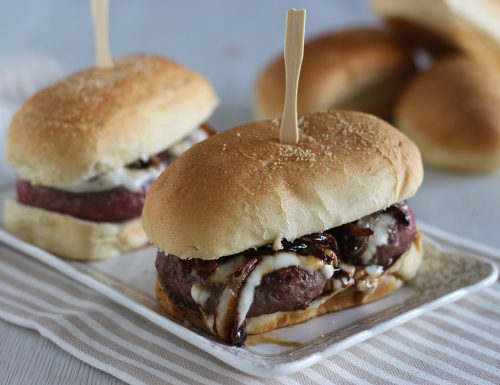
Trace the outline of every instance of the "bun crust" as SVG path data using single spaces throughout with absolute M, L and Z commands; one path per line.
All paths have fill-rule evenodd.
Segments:
M 320 315 L 368 303 L 384 297 L 392 293 L 401 287 L 404 282 L 409 280 L 415 276 L 422 260 L 422 253 L 423 249 L 420 237 L 417 237 L 411 248 L 399 258 L 398 262 L 384 273 L 375 291 L 369 294 L 360 295 L 358 290 L 352 287 L 336 295 L 315 307 L 310 307 L 304 310 L 274 313 L 246 319 L 246 330 L 249 335 L 262 333 L 267 331 L 300 323 Z M 200 329 L 210 333 L 210 331 L 205 323 L 200 317 L 184 311 L 175 305 L 162 287 L 158 279 L 156 285 L 156 292 L 159 303 L 163 310 L 170 316 L 179 320 L 186 321 Z
M 12 198 L 5 201 L 4 221 L 5 229 L 17 237 L 57 255 L 69 259 L 87 261 L 105 259 L 115 257 L 123 253 L 147 245 L 147 239 L 142 228 L 140 219 L 136 219 L 119 224 L 111 223 L 99 223 L 81 220 L 73 217 L 42 209 L 21 204 Z
M 160 152 L 184 137 L 208 118 L 217 104 L 217 97 L 211 84 L 199 74 L 165 58 L 147 55 L 125 57 L 116 61 L 113 69 L 90 68 L 74 74 L 40 91 L 30 98 L 14 116 L 8 131 L 6 151 L 8 161 L 16 167 L 21 178 L 32 182 L 55 187 L 74 184 L 86 177 L 125 165 L 143 156 Z
M 500 3 L 496 0 L 453 1 L 449 0 L 372 0 L 373 8 L 387 23 L 396 34 L 413 44 L 419 45 L 438 53 L 452 49 L 458 49 L 471 55 L 478 60 L 488 64 L 497 70 L 500 66 L 500 11 Z
M 305 46 L 299 86 L 298 105 L 299 114 L 334 108 L 364 111 L 383 117 L 388 117 L 394 101 L 401 89 L 414 72 L 414 65 L 410 51 L 386 32 L 373 28 L 358 28 L 325 35 L 308 42 Z M 280 56 L 264 69 L 257 79 L 254 99 L 255 112 L 258 118 L 272 118 L 282 115 L 285 91 L 285 72 L 283 56 Z
M 401 97 L 396 109 L 396 125 L 410 137 L 419 146 L 425 161 L 434 166 L 461 171 L 487 171 L 500 167 L 500 78 L 476 62 L 464 56 L 455 56 L 439 62 L 427 72 L 421 74 L 412 81 Z
M 214 259 L 285 238 L 291 240 L 303 235 L 323 231 L 360 218 L 412 196 L 420 185 L 423 175 L 422 163 L 418 149 L 406 136 L 385 122 L 371 115 L 356 112 L 327 111 L 302 116 L 299 120 L 300 132 L 298 145 L 283 144 L 278 141 L 280 120 L 255 122 L 223 132 L 194 146 L 179 158 L 155 181 L 147 194 L 143 211 L 143 224 L 147 235 L 161 250 L 185 259 L 193 258 Z

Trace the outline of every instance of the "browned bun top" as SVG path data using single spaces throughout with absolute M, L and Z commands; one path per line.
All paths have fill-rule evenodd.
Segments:
M 412 196 L 420 185 L 423 175 L 421 159 L 417 148 L 407 137 L 385 122 L 373 116 L 362 113 L 331 110 L 302 116 L 299 120 L 300 140 L 298 145 L 281 144 L 278 139 L 280 119 L 255 122 L 231 129 L 194 146 L 172 164 L 153 184 L 147 195 L 143 212 L 143 224 L 149 239 L 162 250 L 182 258 L 214 259 L 285 238 L 291 240 L 303 235 L 323 231 L 360 218 Z
M 157 153 L 178 141 L 207 119 L 217 104 L 217 96 L 211 84 L 199 74 L 168 59 L 150 55 L 135 55 L 116 60 L 113 69 L 90 68 L 74 74 L 42 90 L 31 97 L 14 116 L 8 132 L 6 153 L 8 160 L 17 168 L 21 178 L 47 185 L 63 185 L 75 183 L 90 175 L 122 166 L 135 160 L 142 156 Z
M 298 105 L 299 113 L 307 113 L 332 108 L 359 110 L 372 113 L 384 113 L 385 106 L 380 104 L 390 104 L 392 96 L 415 70 L 411 54 L 407 49 L 389 34 L 379 29 L 367 27 L 346 30 L 324 35 L 310 41 L 305 44 L 299 84 Z M 270 118 L 282 115 L 285 91 L 285 72 L 284 61 L 282 55 L 278 57 L 263 70 L 256 81 L 255 94 L 255 112 L 259 118 Z
M 486 170 L 500 167 L 500 78 L 489 69 L 471 59 L 464 56 L 456 56 L 442 60 L 413 80 L 401 97 L 396 110 L 397 126 L 411 137 L 421 149 L 424 159 L 433 165 L 460 170 Z

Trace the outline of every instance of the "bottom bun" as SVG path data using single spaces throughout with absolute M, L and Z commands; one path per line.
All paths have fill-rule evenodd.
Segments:
M 312 302 L 308 308 L 302 310 L 274 313 L 246 319 L 246 330 L 248 335 L 263 333 L 275 329 L 301 323 L 307 320 L 320 315 L 353 307 L 375 301 L 392 293 L 401 287 L 404 282 L 415 276 L 422 261 L 422 242 L 418 232 L 416 237 L 410 249 L 401 256 L 396 263 L 387 270 L 382 275 L 376 288 L 373 292 L 369 293 L 362 292 L 355 287 L 350 288 L 329 298 L 319 298 Z M 188 323 L 205 331 L 211 332 L 202 318 L 192 313 L 185 312 L 173 302 L 163 288 L 158 278 L 156 284 L 156 292 L 159 304 L 169 316 Z
M 123 253 L 146 245 L 147 239 L 142 227 L 140 218 L 121 223 L 100 223 L 82 220 L 74 217 L 30 206 L 24 205 L 13 199 L 5 200 L 4 225 L 8 231 L 17 237 L 57 255 L 68 259 L 89 261 L 115 257 Z

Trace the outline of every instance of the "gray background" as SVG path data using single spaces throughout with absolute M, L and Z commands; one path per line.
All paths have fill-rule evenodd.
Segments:
M 138 52 L 148 52 L 166 55 L 205 74 L 214 84 L 220 94 L 221 104 L 211 120 L 214 126 L 221 130 L 251 120 L 251 90 L 256 74 L 269 59 L 280 51 L 283 45 L 285 10 L 290 7 L 306 7 L 308 11 L 306 33 L 308 38 L 320 32 L 360 23 L 375 24 L 378 20 L 370 13 L 367 1 L 335 0 L 286 1 L 282 0 L 214 0 L 210 1 L 202 0 L 111 0 L 110 19 L 111 50 L 114 56 Z M 91 65 L 94 59 L 93 34 L 88 0 L 3 0 L 0 5 L 0 56 L 23 53 L 43 53 L 60 61 L 68 72 Z M 435 171 L 427 169 L 423 186 L 411 203 L 419 219 L 454 233 L 500 249 L 500 174 L 466 176 Z M 33 332 L 0 322 L 0 384 L 120 383 L 110 377 L 76 360 Z
M 366 1 L 338 0 L 287 1 L 281 0 L 261 0 L 255 1 L 233 0 L 175 0 L 110 0 L 110 38 L 112 55 L 117 56 L 140 52 L 163 54 L 200 71 L 213 82 L 221 97 L 221 104 L 211 121 L 220 129 L 225 129 L 251 119 L 250 103 L 252 83 L 257 73 L 268 60 L 282 49 L 284 37 L 285 10 L 289 7 L 308 7 L 306 34 L 310 36 L 325 31 L 359 22 L 376 23 L 376 18 L 370 14 Z M 94 38 L 89 4 L 89 0 L 18 0 L 9 2 L 2 0 L 3 5 L 0 15 L 0 53 L 40 52 L 53 56 L 62 62 L 68 70 L 75 70 L 94 64 Z

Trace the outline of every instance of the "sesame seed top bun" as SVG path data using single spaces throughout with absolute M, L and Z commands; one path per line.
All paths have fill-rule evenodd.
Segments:
M 384 121 L 364 113 L 331 110 L 302 116 L 300 122 L 300 139 L 297 145 L 281 144 L 278 139 L 280 123 L 279 119 L 254 122 L 220 133 L 194 146 L 175 161 L 153 184 L 147 195 L 143 212 L 143 225 L 150 240 L 162 250 L 184 259 L 193 258 L 214 259 L 285 238 L 291 240 L 310 233 L 323 231 L 363 217 L 412 196 L 417 190 L 423 178 L 422 162 L 418 149 L 406 136 Z
M 140 157 L 157 153 L 176 143 L 208 118 L 217 104 L 217 96 L 211 84 L 199 74 L 168 59 L 150 55 L 135 55 L 115 60 L 115 66 L 109 69 L 91 68 L 73 74 L 33 95 L 15 115 L 10 125 L 7 138 L 6 151 L 8 161 L 16 167 L 21 178 L 49 186 L 71 185 L 96 174 L 117 168 L 134 161 Z

